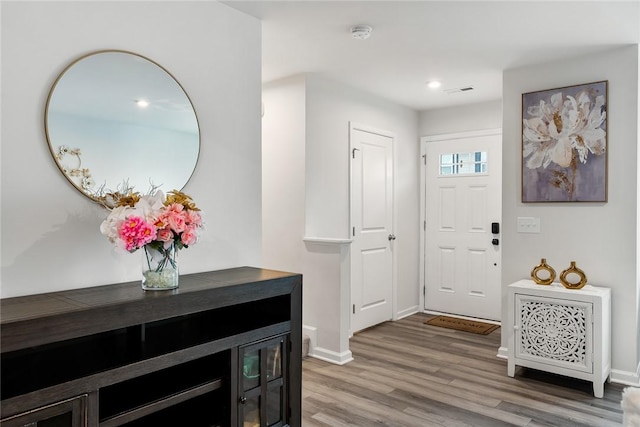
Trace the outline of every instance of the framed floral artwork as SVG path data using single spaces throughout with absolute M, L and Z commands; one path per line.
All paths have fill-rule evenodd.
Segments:
M 522 94 L 522 202 L 607 202 L 607 153 L 608 149 L 607 112 L 607 97 L 608 81 L 602 81 Z

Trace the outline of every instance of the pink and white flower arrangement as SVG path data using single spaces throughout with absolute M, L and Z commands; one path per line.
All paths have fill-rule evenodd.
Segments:
M 116 194 L 110 195 L 114 201 L 114 206 L 110 213 L 100 226 L 100 230 L 116 247 L 121 248 L 129 252 L 134 252 L 139 249 L 148 247 L 161 252 L 168 252 L 172 246 L 177 250 L 189 247 L 197 242 L 200 230 L 203 226 L 201 213 L 190 196 L 176 190 L 169 192 L 166 197 L 160 190 L 141 196 L 137 193 L 131 193 L 126 195 Z

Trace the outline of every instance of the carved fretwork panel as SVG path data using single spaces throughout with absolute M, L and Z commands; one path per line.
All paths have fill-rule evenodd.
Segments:
M 590 304 L 563 302 L 546 298 L 534 298 L 520 297 L 519 301 L 518 320 L 519 327 L 516 336 L 519 356 L 548 363 L 557 363 L 564 366 L 568 364 L 581 370 L 591 371 L 591 314 L 592 308 Z
M 604 388 L 611 371 L 611 288 L 588 285 L 578 290 L 565 288 L 561 283 L 552 283 L 548 285 L 540 285 L 529 279 L 524 279 L 508 285 L 507 306 L 507 321 L 505 327 L 508 349 L 507 375 L 515 378 L 517 366 L 539 370 L 593 382 L 594 397 L 604 397 Z

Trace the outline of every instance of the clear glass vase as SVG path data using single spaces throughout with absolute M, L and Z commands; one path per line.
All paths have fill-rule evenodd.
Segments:
M 143 247 L 142 272 L 142 288 L 145 290 L 169 290 L 177 288 L 179 284 L 179 278 L 177 258 L 177 251 L 174 244 L 165 249 L 164 247 L 157 248 L 146 245 Z

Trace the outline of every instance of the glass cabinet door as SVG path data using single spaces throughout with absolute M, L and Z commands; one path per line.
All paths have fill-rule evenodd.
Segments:
M 286 425 L 287 414 L 286 409 L 287 405 L 286 398 L 286 362 L 288 335 L 284 335 L 244 346 L 240 348 L 239 355 L 240 360 L 239 389 L 240 394 L 238 407 L 239 425 L 243 427 L 276 427 Z
M 86 426 L 86 403 L 87 395 L 82 395 L 77 397 L 39 408 L 35 410 L 19 415 L 0 420 L 0 427 L 79 427 Z

